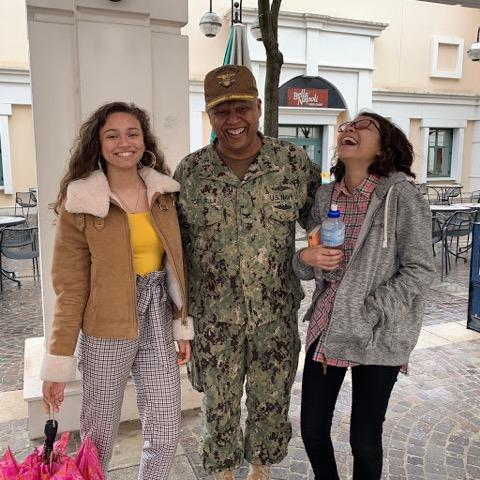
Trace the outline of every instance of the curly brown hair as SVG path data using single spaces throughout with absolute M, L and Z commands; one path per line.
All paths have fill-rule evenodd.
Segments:
M 153 153 L 156 158 L 155 170 L 168 175 L 170 174 L 163 155 L 157 144 L 157 140 L 151 130 L 149 116 L 147 112 L 132 103 L 118 102 L 111 102 L 100 107 L 81 125 L 79 133 L 70 151 L 71 155 L 67 172 L 60 182 L 60 190 L 56 201 L 51 206 L 57 214 L 65 199 L 68 186 L 72 181 L 88 177 L 93 171 L 101 169 L 106 173 L 106 163 L 101 154 L 100 131 L 105 124 L 109 115 L 116 113 L 126 113 L 132 115 L 139 121 L 142 130 L 145 149 Z M 150 165 L 151 159 L 147 153 L 145 163 Z
M 385 177 L 391 173 L 397 171 L 401 171 L 415 179 L 415 174 L 410 170 L 414 160 L 413 147 L 402 130 L 383 116 L 372 112 L 359 112 L 358 116 L 367 116 L 377 121 L 380 137 L 381 153 L 377 155 L 375 159 L 368 167 L 368 174 L 372 174 Z M 336 156 L 336 162 L 330 170 L 330 172 L 335 178 L 335 182 L 340 182 L 345 175 L 345 166 L 341 160 Z

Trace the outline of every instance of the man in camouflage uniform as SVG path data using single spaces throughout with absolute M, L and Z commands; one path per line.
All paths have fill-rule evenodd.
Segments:
M 300 344 L 297 323 L 297 312 L 303 293 L 291 265 L 294 252 L 295 222 L 304 224 L 321 174 L 302 149 L 279 140 L 261 136 L 258 129 L 261 107 L 254 77 L 246 67 L 229 65 L 210 71 L 205 78 L 206 109 L 216 137 L 215 142 L 186 157 L 179 165 L 174 177 L 181 183 L 179 211 L 189 276 L 189 312 L 195 320 L 196 336 L 194 340 L 190 376 L 194 387 L 204 393 L 205 432 L 203 438 L 203 462 L 207 473 L 214 473 L 216 479 L 234 479 L 231 470 L 240 466 L 245 458 L 251 465 L 248 480 L 270 479 L 270 465 L 281 461 L 286 455 L 291 432 L 288 416 L 290 391 L 296 372 Z M 240 407 L 245 378 L 248 414 L 244 438 L 240 426 Z

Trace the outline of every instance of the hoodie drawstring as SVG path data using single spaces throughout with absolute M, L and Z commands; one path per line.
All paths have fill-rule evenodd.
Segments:
M 391 193 L 394 186 L 392 185 L 389 189 L 387 193 L 385 205 L 384 216 L 384 228 L 383 241 L 382 248 L 387 248 L 388 246 L 388 212 L 389 202 Z

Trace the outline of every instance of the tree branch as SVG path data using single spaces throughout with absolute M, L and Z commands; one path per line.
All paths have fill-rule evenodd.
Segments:
M 274 52 L 275 50 L 275 44 L 276 36 L 273 27 L 270 8 L 270 0 L 258 0 L 258 5 L 259 21 L 261 29 L 262 35 L 262 40 L 266 49 L 267 53 Z
M 266 53 L 266 67 L 264 97 L 264 132 L 266 136 L 278 137 L 278 128 L 279 82 L 281 69 L 283 62 L 283 56 L 279 49 L 278 42 L 278 17 L 280 9 L 281 0 L 272 0 L 271 5 L 269 0 L 258 0 L 258 4 L 259 22 L 262 35 L 262 41 L 264 45 Z
M 272 0 L 271 12 L 272 26 L 273 33 L 275 37 L 275 39 L 278 39 L 278 17 L 281 5 L 281 0 Z

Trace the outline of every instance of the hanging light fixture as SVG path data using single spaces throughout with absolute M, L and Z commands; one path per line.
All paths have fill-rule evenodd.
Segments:
M 199 24 L 201 30 L 204 35 L 208 37 L 215 37 L 221 29 L 222 23 L 220 17 L 212 9 L 212 0 L 210 0 L 210 10 L 201 17 Z M 231 25 L 238 23 L 242 23 L 242 6 L 243 0 L 235 1 L 231 0 Z M 260 26 L 258 20 L 251 26 L 251 32 L 254 38 L 259 41 L 262 41 Z
M 201 30 L 204 35 L 211 38 L 216 36 L 220 30 L 222 25 L 220 17 L 216 13 L 212 11 L 212 0 L 210 0 L 210 10 L 201 17 L 199 24 Z
M 472 61 L 480 61 L 480 38 L 479 40 L 480 32 L 480 26 L 477 32 L 477 37 L 476 42 L 473 43 L 470 48 L 467 52 L 467 54 Z

